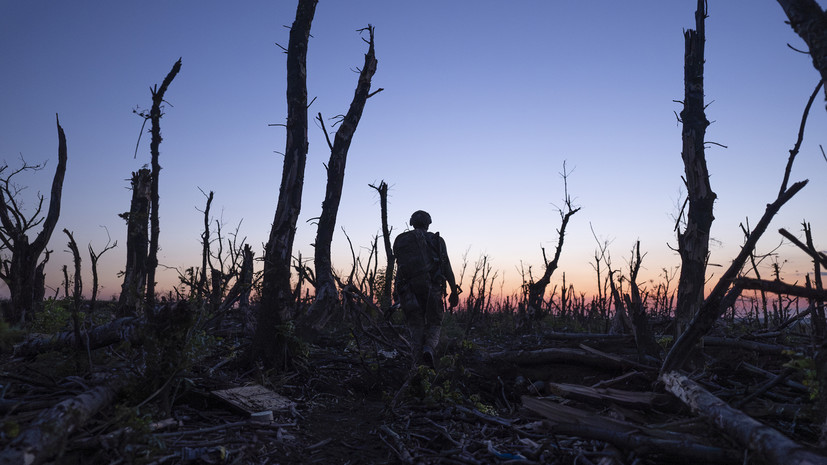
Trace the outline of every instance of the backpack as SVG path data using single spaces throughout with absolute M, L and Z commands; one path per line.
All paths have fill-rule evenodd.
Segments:
M 409 280 L 426 273 L 434 277 L 440 270 L 439 235 L 415 229 L 401 233 L 394 242 L 393 249 L 397 264 L 397 276 L 403 280 Z

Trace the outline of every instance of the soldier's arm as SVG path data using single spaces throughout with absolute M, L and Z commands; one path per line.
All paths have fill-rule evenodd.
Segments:
M 451 265 L 447 252 L 447 248 L 444 241 L 441 237 L 439 238 L 440 244 L 440 261 L 443 275 L 446 279 L 450 287 L 451 293 L 458 292 L 454 274 Z

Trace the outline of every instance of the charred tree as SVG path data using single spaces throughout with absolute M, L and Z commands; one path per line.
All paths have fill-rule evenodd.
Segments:
M 201 235 L 202 243 L 202 265 L 199 283 L 196 289 L 196 298 L 199 302 L 203 295 L 207 294 L 207 280 L 208 266 L 212 272 L 217 271 L 218 270 L 213 270 L 210 261 L 210 239 L 209 216 L 211 204 L 214 198 L 214 192 L 210 191 L 208 195 L 204 212 L 204 230 Z M 215 299 L 211 302 L 215 303 Z
M 766 206 L 764 213 L 753 230 L 748 235 L 739 253 L 719 279 L 704 301 L 698 313 L 692 320 L 686 330 L 679 335 L 666 357 L 661 368 L 661 373 L 679 370 L 689 357 L 695 344 L 710 331 L 718 317 L 722 315 L 735 299 L 743 288 L 733 285 L 741 270 L 755 248 L 758 241 L 782 206 L 807 185 L 808 179 L 788 185 L 793 164 L 800 148 L 809 111 L 821 87 L 821 81 L 811 95 L 804 110 L 796 142 L 790 151 L 780 188 L 775 200 Z
M 181 59 L 179 58 L 161 84 L 160 89 L 157 85 L 151 89 L 152 99 L 152 105 L 149 116 L 151 123 L 151 140 L 150 144 L 151 158 L 150 205 L 150 234 L 147 267 L 146 292 L 145 296 L 144 309 L 148 317 L 152 318 L 155 314 L 155 275 L 158 262 L 157 257 L 160 230 L 159 223 L 159 176 L 161 168 L 159 161 L 159 148 L 162 141 L 160 129 L 160 119 L 162 115 L 162 105 L 165 93 L 173 80 L 180 70 L 181 66 Z
M 95 252 L 91 244 L 88 244 L 88 249 L 90 257 L 92 276 L 92 293 L 90 299 L 88 315 L 91 318 L 96 306 L 99 284 L 99 280 L 97 266 L 98 259 L 107 251 L 117 247 L 117 241 L 110 243 L 109 239 L 103 249 L 98 253 Z M 107 234 L 108 236 L 108 229 Z
M 291 27 L 287 55 L 287 87 L 286 94 L 288 115 L 286 125 L 286 144 L 280 189 L 275 215 L 264 254 L 263 279 L 256 327 L 249 355 L 252 360 L 260 360 L 270 367 L 282 365 L 286 360 L 284 335 L 282 326 L 290 317 L 289 307 L 292 297 L 290 280 L 292 252 L 297 220 L 300 213 L 308 143 L 306 60 L 310 30 L 318 0 L 299 0 L 295 20 Z
M 370 92 L 371 80 L 376 71 L 377 65 L 374 47 L 374 27 L 369 26 L 361 31 L 367 31 L 369 36 L 369 47 L 365 57 L 364 65 L 360 73 L 355 93 L 348 112 L 342 119 L 332 144 L 331 143 L 320 112 L 317 117 L 325 134 L 331 152 L 327 169 L 327 180 L 326 191 L 319 220 L 314 248 L 315 253 L 314 260 L 316 279 L 316 297 L 308 312 L 304 326 L 313 331 L 321 330 L 328 320 L 338 300 L 338 292 L 331 267 L 331 247 L 343 186 L 347 157 L 352 139 L 362 115 L 366 102 L 369 97 L 382 90 L 381 88 L 374 93 Z
M 559 212 L 561 219 L 561 227 L 557 230 L 558 236 L 558 241 L 553 259 L 549 262 L 546 257 L 545 250 L 543 247 L 544 272 L 541 278 L 535 282 L 528 283 L 528 310 L 534 312 L 534 318 L 540 317 L 545 292 L 553 273 L 557 268 L 564 241 L 566 227 L 571 217 L 580 210 L 580 207 L 573 208 L 570 196 L 567 191 L 567 180 L 568 174 L 564 163 L 562 176 L 564 183 L 564 197 L 565 211 L 561 208 Z
M 149 240 L 149 215 L 151 191 L 151 173 L 149 169 L 144 168 L 132 174 L 131 184 L 132 192 L 130 211 L 120 215 L 127 223 L 126 266 L 118 304 L 118 315 L 123 316 L 135 315 L 142 305 L 147 275 L 147 264 Z
M 373 188 L 376 189 L 380 197 L 380 210 L 382 231 L 384 248 L 387 260 L 385 271 L 381 298 L 379 303 L 382 310 L 387 313 L 391 305 L 392 287 L 395 264 L 395 257 L 393 253 L 391 239 L 390 240 L 391 229 L 388 224 L 388 212 L 387 205 L 388 185 L 382 180 L 378 186 L 369 185 Z
M 624 295 L 624 299 L 628 308 L 631 320 L 636 344 L 640 361 L 643 362 L 647 356 L 655 357 L 659 357 L 659 347 L 654 338 L 641 294 L 636 280 L 639 272 L 642 261 L 642 257 L 640 253 L 640 242 L 637 241 L 632 252 L 632 257 L 630 261 L 630 294 Z
M 81 262 L 80 253 L 72 233 L 64 228 L 63 231 L 69 238 L 68 246 L 73 256 L 74 272 L 71 314 L 73 322 L 75 338 L 77 345 L 77 349 L 81 349 L 81 339 L 79 315 L 82 304 L 82 289 Z
M 686 186 L 688 209 L 685 228 L 677 233 L 678 249 L 681 259 L 681 268 L 679 280 L 675 313 L 676 321 L 676 336 L 683 332 L 691 319 L 697 312 L 703 300 L 706 266 L 709 250 L 710 229 L 714 219 L 713 206 L 716 195 L 711 189 L 704 148 L 705 130 L 710 123 L 706 118 L 704 110 L 704 55 L 706 4 L 705 0 L 698 0 L 695 15 L 696 30 L 685 30 L 685 51 L 684 82 L 685 88 L 684 107 L 680 114 L 682 125 L 682 155 L 685 171 L 684 181 Z
M 43 287 L 43 266 L 48 258 L 48 251 L 43 262 L 38 264 L 40 257 L 44 252 L 57 223 L 60 213 L 61 196 L 67 161 L 67 150 L 65 134 L 56 115 L 58 135 L 58 162 L 52 183 L 48 211 L 44 219 L 40 215 L 43 199 L 41 195 L 36 211 L 29 218 L 25 215 L 16 199 L 17 192 L 13 182 L 14 175 L 28 169 L 40 169 L 39 166 L 29 166 L 24 163 L 23 167 L 0 180 L 0 242 L 11 253 L 11 257 L 3 260 L 0 276 L 10 290 L 11 303 L 5 316 L 7 322 L 16 324 L 28 317 L 41 302 L 45 291 Z M 30 243 L 28 235 L 29 231 L 42 222 L 44 227 Z

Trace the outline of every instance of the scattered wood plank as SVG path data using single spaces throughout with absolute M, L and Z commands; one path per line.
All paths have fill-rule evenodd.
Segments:
M 727 405 L 724 401 L 711 394 L 698 384 L 676 371 L 672 371 L 662 374 L 660 379 L 664 382 L 666 390 L 676 396 L 697 414 L 706 418 L 715 426 L 765 462 L 776 465 L 806 465 L 827 464 L 827 456 L 821 455 L 793 441 L 776 430 Z
M 288 411 L 294 404 L 294 402 L 260 385 L 255 384 L 247 386 L 213 391 L 210 393 L 216 398 L 228 404 L 235 409 L 249 415 L 261 412 L 272 411 L 270 412 Z

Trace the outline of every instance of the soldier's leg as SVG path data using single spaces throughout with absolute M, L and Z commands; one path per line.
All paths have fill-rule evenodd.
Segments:
M 441 326 L 444 316 L 444 310 L 442 296 L 441 292 L 437 286 L 432 286 L 427 298 L 428 303 L 424 313 L 424 338 L 422 351 L 426 362 L 433 367 L 437 358 L 436 355 L 436 349 L 438 345 L 441 331 Z
M 400 302 L 405 316 L 409 334 L 409 341 L 411 345 L 413 361 L 416 362 L 422 350 L 423 337 L 425 324 L 424 310 L 420 304 L 415 293 L 409 287 L 400 292 Z

